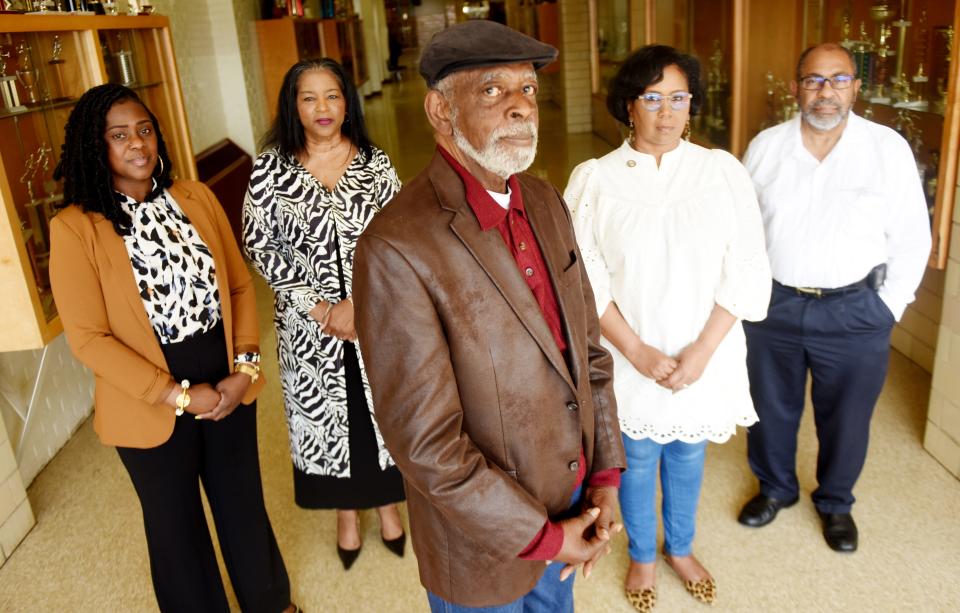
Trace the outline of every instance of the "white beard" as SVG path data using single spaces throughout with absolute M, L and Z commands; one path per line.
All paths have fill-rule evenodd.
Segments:
M 506 179 L 515 174 L 525 171 L 534 161 L 536 154 L 538 133 L 536 125 L 527 122 L 495 130 L 490 136 L 482 149 L 478 150 L 469 142 L 460 130 L 455 116 L 452 123 L 454 142 L 461 151 L 481 167 L 501 178 Z M 499 139 L 516 136 L 528 136 L 534 139 L 530 147 L 520 148 L 503 145 Z
M 847 118 L 850 107 L 844 108 L 837 104 L 831 103 L 815 103 L 802 112 L 802 117 L 805 122 L 817 131 L 829 131 L 835 128 Z M 816 114 L 816 109 L 824 106 L 830 106 L 838 109 L 841 111 L 833 115 L 821 117 Z

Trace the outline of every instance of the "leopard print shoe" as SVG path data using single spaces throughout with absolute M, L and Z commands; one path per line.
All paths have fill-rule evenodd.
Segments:
M 637 590 L 624 590 L 628 600 L 635 610 L 641 613 L 650 613 L 656 605 L 657 599 L 656 587 L 654 587 Z
M 695 581 L 686 581 L 684 584 L 685 588 L 691 596 L 700 602 L 711 605 L 715 603 L 717 596 L 717 585 L 713 578 L 709 577 Z

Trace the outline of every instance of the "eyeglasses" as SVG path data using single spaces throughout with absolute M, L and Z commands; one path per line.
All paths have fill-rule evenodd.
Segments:
M 849 74 L 839 74 L 832 77 L 826 77 L 815 75 L 806 76 L 800 79 L 800 84 L 802 89 L 810 91 L 817 91 L 823 88 L 825 83 L 829 82 L 832 88 L 837 90 L 841 90 L 849 88 L 852 82 L 857 77 Z
M 667 100 L 671 109 L 679 111 L 689 107 L 693 95 L 688 92 L 675 92 L 665 96 L 659 93 L 653 92 L 640 94 L 637 99 L 640 101 L 644 109 L 651 112 L 659 111 L 662 107 L 664 100 Z

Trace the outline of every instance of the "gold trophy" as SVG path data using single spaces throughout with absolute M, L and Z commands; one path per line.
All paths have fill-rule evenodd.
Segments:
M 872 103 L 885 104 L 889 104 L 892 100 L 885 90 L 888 73 L 889 58 L 893 53 L 890 49 L 888 43 L 888 39 L 891 34 L 891 28 L 887 25 L 881 23 L 879 32 L 880 32 L 879 46 L 877 50 L 877 55 L 875 63 L 875 87 L 873 95 L 869 97 L 868 101 Z
M 875 46 L 868 36 L 865 22 L 860 22 L 860 39 L 849 42 L 849 48 L 854 57 L 855 63 L 856 75 L 861 81 L 860 93 L 866 93 L 870 85 L 871 77 L 870 70 Z
M 53 76 L 52 83 L 49 84 L 51 89 L 50 96 L 53 101 L 68 99 L 63 73 L 63 66 L 66 61 L 61 57 L 63 49 L 62 42 L 58 34 L 53 37 L 51 58 L 47 62 L 51 69 Z
M 953 25 L 946 28 L 935 28 L 935 32 L 943 38 L 945 48 L 942 62 L 938 77 L 936 81 L 937 97 L 934 107 L 935 112 L 944 115 L 949 85 L 949 78 L 951 67 L 951 57 L 954 33 Z
M 905 73 L 901 73 L 894 87 L 894 97 L 896 101 L 893 106 L 896 108 L 909 109 L 919 109 L 917 100 L 910 86 L 910 81 Z
M 18 62 L 17 64 L 18 68 L 16 72 L 17 78 L 26 91 L 29 104 L 37 104 L 39 101 L 37 97 L 37 84 L 38 74 L 37 70 L 34 66 L 31 54 L 32 49 L 26 41 L 21 41 L 17 47 Z
M 906 20 L 907 15 L 906 13 L 905 0 L 901 0 L 900 13 L 900 18 L 892 24 L 898 29 L 897 59 L 894 77 L 895 82 L 899 80 L 904 70 L 904 60 L 906 52 L 906 46 L 907 28 L 913 24 Z M 909 91 L 909 85 L 905 88 Z
M 924 90 L 926 89 L 929 78 L 924 70 L 924 63 L 926 60 L 928 49 L 928 32 L 926 27 L 927 17 L 926 10 L 923 10 L 918 21 L 919 30 L 917 34 L 916 50 L 918 65 L 917 72 L 912 76 L 912 80 L 915 85 L 917 96 L 911 107 L 920 110 L 929 110 L 929 102 L 924 97 Z
M 726 97 L 724 93 L 728 85 L 728 79 L 723 70 L 723 62 L 724 58 L 719 38 L 713 41 L 714 50 L 710 58 L 710 67 L 707 81 L 705 122 L 709 134 L 712 141 L 717 142 L 722 139 L 727 127 L 723 104 Z
M 25 106 L 21 104 L 17 87 L 17 77 L 13 75 L 6 75 L 6 60 L 11 57 L 12 53 L 0 46 L 0 96 L 2 96 L 3 106 L 2 112 L 10 113 L 27 110 Z

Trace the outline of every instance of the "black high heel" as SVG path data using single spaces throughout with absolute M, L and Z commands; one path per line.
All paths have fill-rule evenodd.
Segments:
M 339 543 L 339 524 L 338 524 L 337 547 L 337 552 L 345 571 L 349 570 L 355 562 L 359 555 L 362 548 L 363 543 L 361 538 L 359 546 L 355 549 L 346 549 L 341 547 Z M 356 514 L 356 522 L 358 537 L 360 536 L 360 520 L 359 513 Z M 338 511 L 338 523 L 339 521 L 339 509 Z
M 397 556 L 403 558 L 404 554 L 406 538 L 406 534 L 404 531 L 399 537 L 389 540 L 381 535 L 382 542 L 387 548 L 389 550 Z
M 362 546 L 355 549 L 344 549 L 337 544 L 337 552 L 345 571 L 348 571 L 352 566 L 358 557 L 362 548 Z

